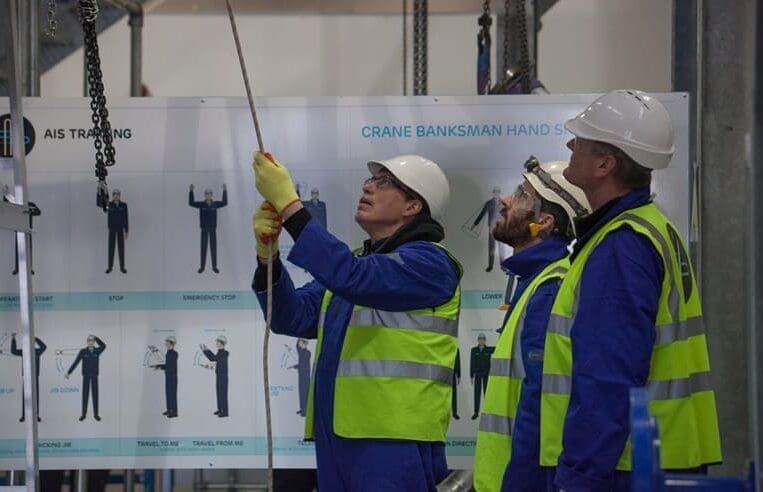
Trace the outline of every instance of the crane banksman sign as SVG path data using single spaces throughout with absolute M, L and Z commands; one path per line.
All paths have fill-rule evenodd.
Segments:
M 42 469 L 123 468 L 261 468 L 267 466 L 262 374 L 264 319 L 250 285 L 256 263 L 250 216 L 262 199 L 256 194 L 250 162 L 256 143 L 246 99 L 149 98 L 110 100 L 110 118 L 115 129 L 116 165 L 109 168 L 108 188 L 120 190 L 118 224 L 97 205 L 90 107 L 87 99 L 25 99 L 25 115 L 39 136 L 27 158 L 29 198 L 41 212 L 34 217 L 30 260 L 33 267 L 36 350 L 39 355 L 40 456 Z M 497 309 L 504 301 L 507 277 L 497 265 L 512 252 L 491 240 L 487 207 L 497 189 L 507 195 L 522 181 L 523 164 L 531 153 L 542 161 L 568 158 L 564 122 L 596 99 L 594 95 L 258 99 L 258 111 L 268 149 L 287 165 L 305 203 L 335 236 L 354 248 L 366 239 L 353 220 L 369 160 L 413 153 L 428 157 L 442 166 L 450 182 L 451 198 L 443 220 L 446 247 L 464 266 L 459 334 L 460 364 L 454 366 L 452 414 L 446 446 L 450 468 L 465 469 L 471 466 L 478 423 L 480 387 L 469 383 L 470 351 L 482 334 L 494 346 L 505 312 Z M 314 444 L 303 440 L 305 391 L 316 354 L 314 340 L 299 340 L 275 334 L 271 337 L 269 363 L 276 467 L 314 467 Z M 20 328 L 13 234 L 0 235 L 0 305 L 0 469 L 24 468 L 24 424 L 21 420 L 22 371 L 18 348 Z M 652 191 L 685 237 L 688 229 L 688 101 L 685 94 L 660 94 L 674 121 L 677 150 L 670 168 L 656 173 Z M 199 219 L 202 189 L 217 204 L 214 227 Z M 297 287 L 313 279 L 309 273 L 283 262 Z M 9 159 L 0 157 L 0 185 L 14 182 Z M 293 243 L 283 234 L 279 254 L 286 259 Z M 0 118 L 0 146 L 8 134 Z M 215 269 L 198 268 L 211 256 Z M 110 266 L 118 260 L 125 272 Z
M 563 123 L 529 122 L 527 123 L 509 123 L 503 124 L 499 123 L 481 124 L 456 123 L 442 124 L 426 124 L 414 125 L 408 124 L 386 125 L 372 125 L 362 126 L 360 130 L 361 137 L 379 139 L 449 137 L 524 137 L 553 135 L 558 136 L 564 135 L 565 131 Z

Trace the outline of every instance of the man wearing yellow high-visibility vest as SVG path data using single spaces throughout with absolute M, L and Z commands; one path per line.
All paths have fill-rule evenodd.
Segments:
M 572 152 L 565 177 L 584 191 L 594 212 L 577 223 L 577 239 L 569 267 L 552 308 L 545 347 L 541 404 L 541 465 L 556 467 L 555 486 L 568 491 L 593 491 L 630 490 L 629 389 L 644 386 L 650 395 L 650 411 L 657 418 L 662 469 L 702 473 L 708 465 L 722 460 L 714 394 L 710 382 L 710 368 L 699 294 L 686 248 L 676 227 L 652 201 L 650 190 L 652 171 L 667 168 L 674 152 L 672 123 L 664 105 L 646 93 L 631 90 L 617 90 L 604 95 L 564 126 L 575 136 L 567 145 Z
M 562 174 L 568 162 L 557 161 L 541 164 L 532 156 L 525 164 L 524 180 L 513 193 L 502 198 L 503 209 L 492 231 L 494 238 L 513 247 L 513 255 L 501 264 L 517 282 L 491 362 L 490 375 L 478 432 L 474 470 L 474 487 L 478 492 L 509 491 L 543 491 L 553 485 L 553 470 L 539 465 L 540 443 L 540 405 L 544 343 L 551 309 L 561 281 L 569 268 L 568 245 L 574 237 L 574 220 L 590 212 L 587 200 L 582 190 L 568 182 Z
M 255 214 L 254 223 L 259 265 L 252 285 L 265 309 L 265 269 L 268 247 L 279 236 L 281 221 L 294 240 L 288 261 L 310 272 L 315 280 L 297 289 L 277 256 L 274 261 L 273 310 L 272 331 L 317 341 L 315 363 L 306 411 L 306 438 L 315 440 L 319 490 L 330 491 L 433 491 L 448 473 L 445 455 L 445 438 L 450 419 L 452 374 L 457 351 L 461 266 L 440 243 L 445 235 L 440 223 L 449 199 L 449 184 L 439 165 L 421 156 L 407 155 L 367 163 L 371 176 L 364 181 L 354 220 L 370 235 L 362 251 L 354 252 L 334 236 L 302 206 L 286 167 L 258 152 L 254 164 L 258 190 L 267 201 Z

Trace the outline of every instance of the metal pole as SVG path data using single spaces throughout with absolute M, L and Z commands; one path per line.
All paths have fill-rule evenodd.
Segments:
M 763 303 L 760 299 L 763 294 L 763 97 L 763 45 L 763 6 L 759 1 L 757 5 L 755 32 L 757 38 L 753 50 L 754 54 L 753 97 L 752 155 L 750 159 L 752 184 L 750 220 L 748 224 L 748 229 L 750 238 L 748 251 L 751 286 L 748 290 L 748 301 L 750 305 L 750 325 L 749 329 L 750 351 L 750 405 L 753 452 L 758 490 L 763 489 L 763 477 L 761 473 L 763 469 L 763 441 L 761 437 L 763 417 L 763 406 L 760 401 L 763 396 L 763 381 L 759 371 L 763 370 L 763 338 L 758 333 L 763 327 Z
M 25 77 L 27 84 L 26 90 L 24 96 L 40 97 L 39 45 L 40 34 L 39 23 L 39 1 L 26 1 L 27 17 L 27 32 L 24 40 L 26 56 Z
M 16 42 L 16 46 L 15 51 L 18 57 L 18 69 L 17 74 L 20 79 L 20 90 L 19 94 L 23 96 L 27 94 L 28 83 L 27 74 L 27 63 L 25 49 L 26 41 L 26 37 L 19 37 Z M 19 32 L 27 27 L 28 23 L 29 1 L 21 0 L 10 0 L 11 3 L 15 4 L 16 12 L 14 17 L 17 23 L 16 25 Z M 13 83 L 11 78 L 10 84 Z
M 131 469 L 124 471 L 124 492 L 134 492 L 135 471 Z
M 36 390 L 36 368 L 34 353 L 34 331 L 33 327 L 30 267 L 27 257 L 27 234 L 19 231 L 16 235 L 19 257 L 19 298 L 22 341 L 23 392 L 25 415 L 25 427 L 26 487 L 30 492 L 38 489 L 37 411 L 35 398 Z M 9 0 L 10 8 L 10 25 L 8 45 L 11 53 L 9 67 L 9 95 L 12 126 L 11 146 L 14 170 L 14 194 L 11 201 L 24 206 L 27 202 L 25 143 L 21 89 L 21 73 L 19 64 L 17 47 L 22 38 L 18 32 L 16 5 L 15 0 Z
M 131 68 L 130 91 L 131 97 L 138 97 L 141 95 L 142 77 L 142 30 L 144 21 L 143 17 L 143 9 L 141 4 L 135 4 L 129 8 L 129 17 L 128 24 L 131 30 L 130 45 Z
M 159 489 L 160 492 L 172 492 L 173 488 L 173 470 L 169 469 L 162 469 L 161 472 L 161 486 Z M 194 475 L 197 473 L 194 469 Z M 196 486 L 194 482 L 194 489 Z
M 87 470 L 77 470 L 76 488 L 76 492 L 87 492 Z
M 408 42 L 407 37 L 408 32 L 407 21 L 407 0 L 402 0 L 402 71 L 402 88 L 403 96 L 407 96 L 407 58 Z
M 142 30 L 144 22 L 144 12 L 143 5 L 139 2 L 132 0 L 107 0 L 111 3 L 126 10 L 129 16 L 128 21 L 130 28 L 130 97 L 141 97 L 142 75 Z

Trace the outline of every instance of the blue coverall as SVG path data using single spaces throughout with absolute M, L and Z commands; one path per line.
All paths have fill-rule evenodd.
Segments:
M 165 363 L 155 366 L 159 369 L 163 370 L 165 374 L 165 387 L 166 413 L 170 416 L 177 416 L 178 410 L 177 398 L 178 376 L 177 364 L 178 360 L 178 354 L 176 350 L 172 349 L 167 349 L 165 357 Z
M 217 410 L 218 417 L 225 417 L 229 416 L 228 409 L 228 368 L 229 352 L 224 349 L 219 349 L 215 354 L 210 350 L 204 350 L 203 352 L 207 359 L 215 362 Z
M 540 442 L 540 405 L 543 357 L 546 333 L 551 309 L 560 285 L 560 280 L 552 279 L 539 285 L 527 304 L 525 320 L 520 338 L 522 357 L 526 375 L 523 381 L 520 397 L 512 432 L 512 444 L 511 459 L 506 469 L 501 491 L 505 492 L 512 491 L 540 492 L 553 489 L 554 468 L 539 466 Z M 541 271 L 550 264 L 568 255 L 568 240 L 560 236 L 551 236 L 543 242 L 516 253 L 502 263 L 503 269 L 516 276 L 518 282 L 510 304 L 515 305 L 526 288 Z
M 580 282 L 578 307 L 571 330 L 573 360 L 571 397 L 563 431 L 563 448 L 556 471 L 555 484 L 569 492 L 580 491 L 630 491 L 630 473 L 614 471 L 629 436 L 629 388 L 644 386 L 647 380 L 655 335 L 655 323 L 664 270 L 660 255 L 647 238 L 625 226 L 607 235 L 591 253 L 584 268 Z M 596 231 L 621 212 L 650 202 L 650 187 L 642 187 L 612 201 L 578 222 L 578 239 L 571 260 Z
M 337 436 L 333 431 L 335 381 L 340 354 L 353 306 L 357 304 L 389 311 L 402 311 L 440 305 L 452 298 L 459 281 L 459 275 L 453 262 L 443 250 L 427 241 L 415 240 L 403 244 L 390 253 L 356 257 L 347 246 L 332 235 L 314 219 L 310 219 L 295 239 L 287 260 L 311 273 L 315 280 L 298 289 L 293 284 L 285 268 L 275 267 L 280 273 L 273 286 L 273 311 L 272 330 L 277 333 L 309 339 L 316 339 L 321 301 L 327 288 L 334 294 L 325 316 L 322 346 L 314 375 L 315 441 L 319 489 L 329 491 L 434 491 L 437 483 L 448 475 L 444 443 L 395 440 L 352 439 Z M 264 309 L 266 300 L 265 292 L 253 286 Z
M 99 395 L 98 391 L 99 357 L 106 348 L 106 344 L 96 335 L 94 338 L 97 346 L 91 347 L 87 347 L 80 349 L 79 353 L 67 372 L 67 374 L 71 374 L 80 362 L 82 362 L 82 374 L 83 378 L 82 391 L 82 408 L 81 417 L 86 416 L 89 395 L 92 391 L 92 396 L 93 416 L 99 417 Z

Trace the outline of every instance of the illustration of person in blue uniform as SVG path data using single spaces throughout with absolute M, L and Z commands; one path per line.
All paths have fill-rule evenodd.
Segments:
M 105 273 L 107 274 L 111 273 L 113 267 L 115 246 L 118 251 L 119 258 L 120 270 L 123 274 L 127 272 L 125 265 L 125 241 L 128 236 L 129 228 L 127 204 L 121 200 L 121 191 L 115 188 L 112 192 L 112 199 L 104 210 L 107 214 L 108 218 L 108 267 Z
M 71 374 L 76 368 L 79 363 L 82 362 L 82 374 L 83 378 L 82 389 L 82 409 L 79 421 L 85 420 L 87 413 L 89 395 L 92 391 L 92 400 L 93 416 L 96 421 L 100 421 L 98 406 L 99 401 L 98 390 L 99 362 L 100 356 L 106 348 L 106 344 L 98 337 L 92 334 L 87 337 L 86 347 L 81 349 L 76 358 L 66 373 L 64 378 L 69 379 Z
M 299 338 L 296 345 L 298 357 L 298 363 L 290 367 L 290 369 L 296 369 L 298 373 L 299 410 L 297 414 L 303 417 L 306 415 L 307 402 L 308 398 L 311 369 L 310 361 L 311 357 L 311 353 L 308 348 L 308 344 L 307 339 Z
M 217 243 L 216 239 L 217 217 L 217 209 L 227 206 L 228 202 L 227 188 L 225 184 L 222 185 L 223 192 L 221 201 L 215 201 L 213 198 L 213 192 L 211 188 L 204 189 L 204 201 L 195 201 L 194 192 L 194 186 L 192 183 L 189 188 L 188 201 L 188 205 L 199 210 L 199 219 L 201 235 L 200 266 L 198 270 L 198 274 L 204 272 L 206 264 L 207 249 L 209 245 L 211 259 L 212 269 L 214 273 L 219 273 L 217 266 Z
M 161 414 L 169 418 L 174 418 L 178 417 L 177 391 L 178 381 L 178 354 L 175 348 L 177 339 L 173 336 L 168 336 L 165 340 L 165 345 L 166 351 L 164 363 L 151 366 L 156 370 L 163 370 L 165 375 L 165 389 L 166 411 Z
M 470 375 L 472 384 L 474 388 L 474 412 L 472 416 L 472 420 L 478 419 L 480 412 L 481 397 L 484 396 L 487 387 L 487 383 L 490 370 L 491 357 L 494 351 L 494 347 L 490 347 L 486 345 L 486 338 L 484 334 L 478 334 L 478 345 L 471 348 L 470 367 Z
M 37 381 L 36 388 L 36 393 L 35 397 L 37 404 L 38 418 L 37 416 L 38 422 L 41 421 L 40 415 L 39 398 L 39 393 L 40 357 L 45 351 L 47 347 L 38 337 L 35 337 L 35 364 L 36 372 L 35 376 Z M 16 333 L 12 333 L 11 352 L 13 355 L 21 357 L 23 353 L 22 349 L 18 348 L 16 337 Z M 22 412 L 19 422 L 25 422 L 25 410 L 23 396 L 23 364 L 22 366 L 22 402 L 21 406 Z
M 314 218 L 326 228 L 327 228 L 327 211 L 325 202 L 319 199 L 319 192 L 318 188 L 311 188 L 311 199 L 306 201 L 302 201 L 304 208 L 308 210 L 313 218 Z
M 209 361 L 215 362 L 217 410 L 213 413 L 221 418 L 229 417 L 228 404 L 228 365 L 229 353 L 225 348 L 227 344 L 227 338 L 222 335 L 216 338 L 217 353 L 213 353 L 204 343 L 200 346 L 203 353 Z
M 503 208 L 501 201 L 501 189 L 498 187 L 494 187 L 492 197 L 485 202 L 480 212 L 471 226 L 472 231 L 476 228 L 486 215 L 487 216 L 488 226 L 488 265 L 485 272 L 491 272 L 494 265 L 496 246 L 496 242 L 492 234 L 493 229 L 500 213 Z

